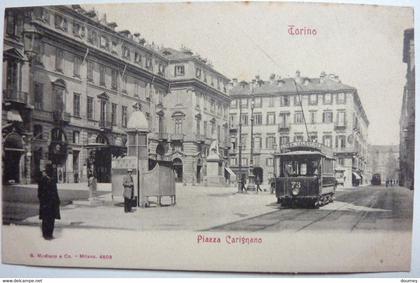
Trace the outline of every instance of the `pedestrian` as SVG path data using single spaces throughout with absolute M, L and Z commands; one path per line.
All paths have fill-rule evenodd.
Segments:
M 57 184 L 56 180 L 52 177 L 53 173 L 53 169 L 51 165 L 47 164 L 46 168 L 41 172 L 42 175 L 38 183 L 38 197 L 40 205 L 39 210 L 39 217 L 42 221 L 41 229 L 42 229 L 43 238 L 47 240 L 53 239 L 53 234 L 55 219 L 61 219 L 59 206 L 60 204 L 60 200 L 58 195 Z
M 389 184 L 389 180 L 387 179 L 386 179 L 386 186 L 387 188 Z
M 131 209 L 132 200 L 134 195 L 134 184 L 132 174 L 133 169 L 128 169 L 127 172 L 127 176 L 126 174 L 123 178 L 123 187 L 124 207 L 124 211 L 125 213 L 133 211 Z
M 257 194 L 259 190 L 260 191 L 262 192 L 262 190 L 260 186 L 261 182 L 260 178 L 259 177 L 258 175 L 256 178 L 255 184 L 256 182 L 256 190 Z
M 244 174 L 242 174 L 241 185 L 241 192 L 246 192 L 247 190 L 245 185 L 246 183 L 246 175 Z
M 91 200 L 96 196 L 97 186 L 97 182 L 95 174 L 94 175 L 93 170 L 89 170 L 88 177 L 89 196 L 90 201 Z

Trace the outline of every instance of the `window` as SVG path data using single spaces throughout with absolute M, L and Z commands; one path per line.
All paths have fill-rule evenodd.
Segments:
M 275 118 L 275 112 L 270 112 L 268 113 L 267 114 L 267 125 L 274 125 L 276 123 Z
M 201 68 L 196 68 L 196 78 L 200 79 L 201 77 L 201 72 L 202 74 Z
M 275 98 L 273 97 L 268 97 L 268 106 L 270 107 L 274 107 L 275 105 Z
M 76 117 L 80 117 L 80 94 L 76 93 L 74 93 L 73 98 L 73 115 Z
M 344 127 L 346 124 L 346 113 L 344 111 L 341 111 L 337 112 L 337 126 L 342 127 Z
M 212 99 L 210 102 L 210 110 L 211 112 L 215 112 L 215 101 Z
M 124 75 L 121 80 L 122 82 L 121 88 L 123 93 L 127 93 L 127 77 L 128 76 Z
M 295 111 L 294 119 L 294 123 L 297 124 L 303 124 L 304 122 L 303 116 L 303 112 L 299 111 L 297 111 L 296 113 Z
M 232 166 L 236 166 L 237 164 L 237 159 L 235 158 L 231 158 L 230 161 L 230 165 Z
M 324 104 L 332 104 L 332 94 L 328 93 L 324 94 Z
M 121 113 L 121 119 L 122 127 L 126 128 L 127 126 L 127 106 L 122 106 Z
M 87 66 L 87 77 L 88 81 L 93 82 L 93 75 L 94 63 L 92 61 L 88 61 Z
M 231 102 L 230 107 L 232 109 L 236 109 L 238 105 L 238 100 L 237 99 L 233 99 Z
M 10 10 L 9 9 L 6 11 L 7 15 L 7 23 L 6 32 L 9 36 L 16 37 L 20 37 L 22 32 L 23 24 L 22 19 L 20 19 L 17 13 L 14 12 L 16 11 Z
M 262 106 L 262 97 L 256 97 L 254 100 L 254 107 L 257 108 L 261 108 Z
M 99 82 L 101 86 L 105 86 L 105 77 L 106 67 L 103 65 L 99 65 Z
M 165 70 L 166 66 L 162 63 L 159 63 L 158 66 L 158 73 L 159 75 L 163 75 L 165 74 Z
M 266 166 L 273 166 L 273 158 L 267 158 L 266 161 Z
M 288 96 L 280 96 L 280 106 L 290 106 L 290 97 Z
M 294 142 L 300 142 L 304 141 L 304 137 L 302 133 L 296 133 L 294 137 Z
M 34 125 L 33 128 L 33 138 L 36 139 L 43 139 L 43 130 L 42 125 Z
M 346 136 L 344 135 L 340 135 L 336 136 L 336 147 L 339 148 L 345 148 L 346 146 Z
M 63 55 L 63 50 L 56 48 L 56 54 L 55 63 L 55 67 L 56 71 L 61 72 L 63 72 L 63 59 L 64 53 Z
M 206 137 L 208 133 L 207 126 L 207 121 L 204 121 L 203 129 L 204 131 L 203 133 Z
M 332 147 L 332 136 L 328 134 L 329 135 L 324 135 L 323 138 L 323 144 L 327 147 Z
M 281 145 L 288 144 L 289 142 L 289 136 L 280 136 L 280 143 Z
M 35 83 L 34 86 L 34 108 L 38 110 L 43 110 L 43 84 L 39 83 Z
M 93 118 L 93 97 L 89 97 L 88 95 L 87 100 L 87 119 L 88 119 L 92 120 Z
M 82 38 L 85 36 L 85 27 L 83 26 L 79 23 L 75 21 L 73 23 L 73 35 L 77 37 Z
M 324 111 L 323 114 L 323 123 L 332 123 L 333 121 L 333 112 L 331 111 Z
M 289 128 L 289 115 L 291 114 L 287 113 L 280 113 L 279 118 L 279 127 L 282 128 Z
M 55 105 L 53 105 L 55 111 L 63 112 L 65 109 L 64 98 L 64 88 L 58 86 L 54 86 L 53 89 L 54 96 L 55 100 Z
M 117 125 L 117 104 L 113 103 L 112 102 L 111 113 L 111 117 L 112 125 L 115 126 Z
M 184 76 L 185 74 L 185 66 L 183 65 L 177 65 L 173 68 L 175 68 L 175 76 Z
M 318 136 L 317 132 L 310 132 L 309 135 L 309 141 L 314 142 L 318 142 Z
M 97 32 L 92 29 L 91 29 L 88 34 L 88 42 L 93 45 L 96 46 L 98 45 L 98 37 Z
M 240 99 L 240 104 L 241 108 L 248 108 L 248 99 Z
M 241 165 L 247 166 L 248 164 L 248 159 L 246 158 L 242 158 L 242 162 Z
M 337 104 L 345 104 L 346 102 L 346 93 L 338 93 L 337 96 Z
M 75 144 L 79 144 L 80 142 L 80 132 L 78 131 L 73 131 L 73 143 Z
M 174 122 L 175 124 L 175 129 L 174 133 L 177 134 L 181 134 L 183 133 L 182 128 L 182 118 L 176 118 Z M 212 124 L 212 131 L 213 133 L 213 128 L 214 124 Z
M 232 126 L 236 126 L 236 114 L 230 114 L 229 117 L 229 124 L 232 128 Z
M 106 119 L 107 117 L 107 101 L 103 99 L 101 99 L 100 102 L 100 120 L 103 124 L 107 119 Z
M 17 74 L 18 69 L 16 61 L 7 61 L 7 88 L 11 91 L 15 91 L 17 88 L 18 79 L 17 78 Z
M 258 126 L 261 125 L 262 125 L 262 113 L 254 113 L 254 125 Z
M 254 148 L 258 150 L 262 148 L 262 140 L 261 136 L 254 136 Z
M 247 134 L 242 134 L 241 137 L 240 141 L 240 145 L 244 151 L 246 149 L 247 141 Z
M 116 54 L 117 54 L 117 52 L 118 42 L 114 41 L 111 42 L 111 48 L 110 46 L 111 52 L 111 53 Z
M 68 28 L 67 19 L 63 17 L 60 15 L 56 14 L 55 17 L 55 28 L 59 29 L 63 31 L 67 32 Z
M 242 113 L 240 117 L 240 118 L 242 125 L 247 126 L 248 124 L 248 114 L 244 113 Z
M 122 54 L 124 59 L 126 59 L 130 60 L 130 51 L 129 47 L 125 46 L 123 46 L 122 49 Z
M 146 59 L 146 63 L 145 65 L 147 69 L 152 70 L 153 68 L 152 59 L 151 57 L 147 57 Z
M 117 70 L 113 69 L 112 68 L 111 79 L 111 88 L 114 90 L 116 90 L 118 86 L 117 83 L 118 79 L 118 75 Z
M 212 138 L 215 132 L 215 122 L 211 122 L 211 134 Z
M 201 120 L 197 118 L 196 121 L 196 134 L 199 135 L 200 133 L 200 124 Z
M 134 62 L 138 64 L 141 64 L 142 62 L 142 57 L 140 53 L 136 52 L 135 53 Z
M 311 124 L 315 124 L 316 122 L 316 111 L 310 111 L 310 122 Z
M 276 137 L 273 135 L 268 135 L 266 138 L 266 148 L 269 149 L 275 149 L 275 147 Z
M 43 60 L 45 52 L 45 44 L 41 41 L 39 41 L 39 44 L 34 46 L 36 54 L 35 58 L 34 59 L 34 63 L 38 65 L 43 65 Z
M 338 164 L 342 166 L 344 166 L 344 158 L 338 158 Z
M 310 95 L 309 96 L 309 105 L 317 105 L 318 103 L 318 95 L 316 94 L 312 94 Z
M 100 41 L 100 47 L 106 50 L 109 50 L 109 45 L 110 47 L 109 40 L 106 36 L 102 35 L 101 34 Z
M 78 56 L 75 55 L 73 58 L 73 76 L 76 77 L 80 78 L 80 71 L 81 63 L 82 59 Z

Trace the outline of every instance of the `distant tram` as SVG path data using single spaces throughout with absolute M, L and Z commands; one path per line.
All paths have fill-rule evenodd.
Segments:
M 375 173 L 375 175 L 374 173 L 371 180 L 371 184 L 374 185 L 381 185 L 381 175 L 379 173 Z
M 283 206 L 303 206 L 317 208 L 328 203 L 333 201 L 337 183 L 334 172 L 335 159 L 333 157 L 332 151 L 320 144 L 311 142 L 296 142 L 282 145 L 281 152 L 275 154 L 275 160 L 278 165 L 278 176 L 275 181 L 275 187 L 277 202 Z

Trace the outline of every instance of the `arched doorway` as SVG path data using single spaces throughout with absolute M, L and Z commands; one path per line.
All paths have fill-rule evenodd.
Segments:
M 10 133 L 12 134 L 7 135 L 4 141 L 3 147 L 4 151 L 3 160 L 3 184 L 15 184 L 21 182 L 22 170 L 22 160 L 24 157 L 23 152 L 24 154 L 23 139 L 19 134 L 15 133 Z
M 111 171 L 112 155 L 108 140 L 104 135 L 98 135 L 96 139 L 96 143 L 104 146 L 98 146 L 98 147 L 95 153 L 95 159 L 94 164 L 97 181 L 103 183 L 111 182 Z
M 202 177 L 202 169 L 203 163 L 201 158 L 200 157 L 197 161 L 196 176 L 196 181 L 197 183 L 201 183 Z
M 182 182 L 183 178 L 183 164 L 181 159 L 177 158 L 176 157 L 173 161 L 173 166 L 175 174 L 175 181 L 178 182 Z
M 159 143 L 156 148 L 157 161 L 158 160 L 162 160 L 166 152 L 165 149 L 164 145 L 161 143 Z
M 261 185 L 263 182 L 263 168 L 259 167 L 255 167 L 253 168 L 253 172 L 255 179 L 256 182 L 258 179 Z

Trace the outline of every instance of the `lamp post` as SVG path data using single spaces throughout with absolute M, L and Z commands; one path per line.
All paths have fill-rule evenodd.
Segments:
M 28 103 L 27 99 L 30 97 L 34 97 L 33 88 L 33 62 L 38 54 L 39 48 L 39 42 L 42 35 L 38 31 L 31 26 L 29 26 L 23 30 L 24 48 L 24 52 L 28 58 L 29 68 L 29 72 L 28 83 L 29 81 L 28 89 L 29 97 L 21 97 L 26 102 L 24 103 Z M 26 182 L 29 184 L 31 181 L 31 169 L 30 167 L 32 155 L 31 152 L 31 144 L 28 144 L 26 158 L 26 165 L 25 163 L 26 171 Z M 28 124 L 24 126 L 26 126 L 29 134 L 32 128 L 32 115 L 30 111 L 28 119 L 27 118 Z M 31 137 L 29 136 L 27 140 L 30 141 Z M 20 78 L 20 85 L 23 79 Z M 21 84 L 18 89 L 21 91 Z M 23 95 L 23 91 L 22 93 L 17 95 Z
M 253 89 L 252 91 L 251 109 L 251 122 L 250 135 L 251 141 L 250 154 L 250 158 L 249 171 L 247 189 L 249 191 L 253 191 L 255 190 L 255 186 L 253 170 L 253 162 L 254 164 L 253 155 L 254 143 L 253 134 L 253 130 L 254 118 L 253 113 L 255 105 L 253 93 Z

